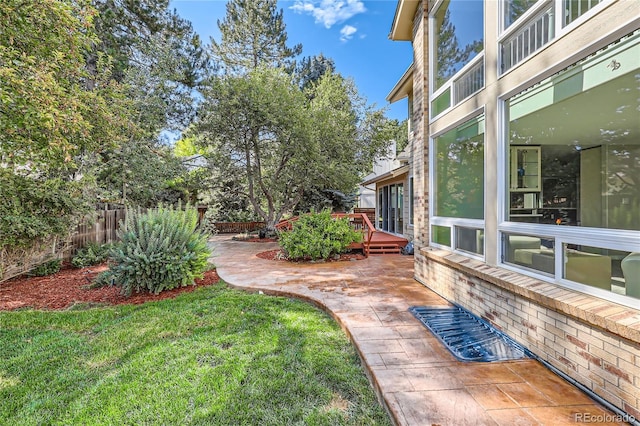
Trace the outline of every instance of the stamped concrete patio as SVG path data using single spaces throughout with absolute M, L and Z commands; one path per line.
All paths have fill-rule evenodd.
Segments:
M 407 311 L 413 305 L 448 305 L 447 301 L 413 279 L 413 257 L 398 255 L 377 255 L 359 261 L 309 264 L 291 264 L 286 262 L 265 260 L 255 257 L 256 253 L 277 248 L 275 243 L 234 242 L 227 234 L 212 238 L 218 275 L 231 286 L 251 291 L 302 299 L 317 305 L 335 318 L 355 344 L 375 390 L 397 425 L 560 425 L 585 423 L 618 424 L 614 415 L 534 360 L 482 363 L 466 363 L 457 361 L 439 341 Z

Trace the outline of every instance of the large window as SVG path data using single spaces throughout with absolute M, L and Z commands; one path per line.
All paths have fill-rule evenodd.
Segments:
M 476 256 L 484 256 L 484 130 L 485 124 L 484 115 L 473 118 L 433 139 L 433 148 L 432 167 L 436 174 L 431 184 L 431 203 L 432 207 L 430 221 L 431 225 L 431 242 L 438 245 L 448 247 Z
M 435 89 L 440 88 L 478 54 L 483 50 L 483 36 L 484 32 L 483 19 L 483 0 L 444 0 L 440 5 L 434 15 L 435 20 L 433 33 L 435 40 Z
M 484 116 L 479 116 L 435 138 L 435 160 L 436 174 L 434 215 L 453 218 L 483 219 L 484 215 Z
M 506 100 L 507 125 L 505 214 L 508 221 L 498 226 L 502 232 L 502 259 L 506 263 L 548 276 L 556 282 L 624 304 L 629 304 L 628 297 L 640 298 L 640 150 L 640 31 L 636 31 L 561 72 Z
M 509 220 L 522 222 L 632 230 L 640 230 L 640 87 L 638 83 L 638 73 L 640 69 L 640 33 L 615 44 L 565 71 L 508 100 L 507 107 L 509 118 Z

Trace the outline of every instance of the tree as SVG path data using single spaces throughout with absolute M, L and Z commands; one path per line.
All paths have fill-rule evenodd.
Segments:
M 316 56 L 303 58 L 296 68 L 296 74 L 300 80 L 300 87 L 304 90 L 309 89 L 312 84 L 316 83 L 326 74 L 331 74 L 335 72 L 335 62 L 330 58 L 325 57 L 322 53 Z
M 276 11 L 276 0 L 230 0 L 226 6 L 226 16 L 222 22 L 218 20 L 218 26 L 221 32 L 221 42 L 211 39 L 211 48 L 214 55 L 230 72 L 245 72 L 255 69 L 260 66 L 273 67 L 290 67 L 292 59 L 301 53 L 302 46 L 298 44 L 290 48 L 287 44 L 287 37 L 282 10 Z
M 330 189 L 347 193 L 353 190 L 371 166 L 373 159 L 385 149 L 389 141 L 379 136 L 385 122 L 383 112 L 372 109 L 358 95 L 353 82 L 334 75 L 326 75 L 307 92 L 301 91 L 293 78 L 281 69 L 269 69 L 260 67 L 243 76 L 225 76 L 212 80 L 204 93 L 205 99 L 193 129 L 199 144 L 208 149 L 210 161 L 222 176 L 233 176 L 257 213 L 271 230 L 285 213 L 292 212 L 307 191 L 313 188 Z
M 161 36 L 172 48 L 175 57 L 179 58 L 176 69 L 177 81 L 189 87 L 196 87 L 206 67 L 210 65 L 205 51 L 198 36 L 194 31 L 190 22 L 178 16 L 177 12 L 168 10 L 169 0 L 91 0 L 98 13 L 95 19 L 95 29 L 99 41 L 93 45 L 92 53 L 87 58 L 89 69 L 93 69 L 99 52 L 113 57 L 112 67 L 114 78 L 118 81 L 123 81 L 132 59 L 132 52 L 142 49 L 155 37 Z
M 88 78 L 83 55 L 96 40 L 91 30 L 92 20 L 95 12 L 86 2 L 76 1 L 23 2 L 16 0 L 7 0 L 0 3 L 0 20 L 2 27 L 0 34 L 0 163 L 24 174 L 42 173 L 62 169 L 66 171 L 72 169 L 74 156 L 82 150 L 91 150 L 102 144 L 119 138 L 119 133 L 127 123 L 126 114 L 118 88 L 111 85 L 103 67 L 104 61 L 97 62 L 96 86 L 87 91 L 83 82 Z
M 168 130 L 179 131 L 186 127 L 195 113 L 193 93 L 191 89 L 180 81 L 187 77 L 179 73 L 186 71 L 180 65 L 184 59 L 173 50 L 173 44 L 160 33 L 150 37 L 148 43 L 133 53 L 123 79 L 131 105 L 131 119 L 136 125 L 130 127 L 126 140 L 112 148 L 102 150 L 96 159 L 93 173 L 98 176 L 98 184 L 101 190 L 98 196 L 104 201 L 118 202 L 148 207 L 154 206 L 161 202 L 173 202 L 189 196 L 174 185 L 187 171 L 173 153 L 163 142 L 161 133 Z
M 112 81 L 109 72 L 109 58 L 98 54 L 92 76 L 87 71 L 85 57 L 96 40 L 92 24 L 96 12 L 85 0 L 68 1 L 58 0 L 30 2 L 14 0 L 3 0 L 0 4 L 0 197 L 3 201 L 0 205 L 0 280 L 7 267 L 17 262 L 29 266 L 34 259 L 40 259 L 45 244 L 50 254 L 58 237 L 66 235 L 75 218 L 87 208 L 86 196 L 93 178 L 77 171 L 83 166 L 82 155 L 119 142 L 130 124 L 128 104 L 121 86 Z

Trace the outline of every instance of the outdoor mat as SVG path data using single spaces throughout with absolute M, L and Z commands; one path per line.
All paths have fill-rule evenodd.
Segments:
M 531 353 L 523 347 L 493 327 L 487 322 L 458 306 L 450 307 L 435 307 L 415 306 L 408 310 L 429 329 L 450 351 L 456 358 L 462 361 L 488 362 L 531 358 Z

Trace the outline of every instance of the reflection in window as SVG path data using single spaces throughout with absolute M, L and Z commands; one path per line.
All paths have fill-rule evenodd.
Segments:
M 510 188 L 510 221 L 581 226 L 613 229 L 640 230 L 640 87 L 638 58 L 640 54 L 640 32 L 631 35 L 565 71 L 508 100 L 510 176 L 520 173 L 513 155 L 524 147 L 539 151 L 541 186 L 534 188 Z
M 504 19 L 504 28 L 507 28 L 528 10 L 531 6 L 537 2 L 537 0 L 505 0 Z
M 451 247 L 451 228 L 447 226 L 431 225 L 431 239 L 433 242 L 444 246 Z
M 484 215 L 484 115 L 473 119 L 443 134 L 435 139 L 436 161 L 435 216 L 475 219 L 482 219 Z
M 436 40 L 436 57 L 434 62 L 435 70 L 435 89 L 439 88 L 480 52 L 483 48 L 484 21 L 483 0 L 445 0 L 438 9 L 435 14 L 434 36 Z
M 632 253 L 615 250 L 569 244 L 564 244 L 564 265 L 563 278 L 583 284 L 607 290 L 619 294 L 640 298 L 640 253 Z
M 456 227 L 456 249 L 461 250 L 480 255 L 484 254 L 484 229 L 478 229 L 462 227 Z
M 504 257 L 504 262 L 526 267 L 548 275 L 554 275 L 555 271 L 555 249 L 553 239 L 542 238 L 534 236 L 510 234 L 504 234 L 504 245 L 503 249 Z

